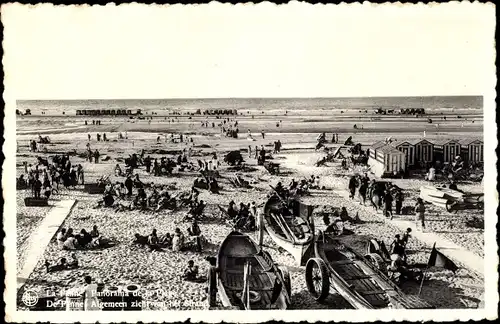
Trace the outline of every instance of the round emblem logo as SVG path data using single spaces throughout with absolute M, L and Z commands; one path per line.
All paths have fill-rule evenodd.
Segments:
M 31 307 L 35 306 L 37 303 L 39 299 L 38 293 L 34 290 L 26 289 L 22 296 L 22 301 L 26 306 Z

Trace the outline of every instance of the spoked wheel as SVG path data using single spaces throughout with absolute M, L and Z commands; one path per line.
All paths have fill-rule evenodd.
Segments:
M 446 210 L 451 213 L 452 212 L 456 212 L 455 204 L 457 203 L 451 201 L 447 201 L 446 204 Z
M 307 261 L 306 267 L 306 282 L 308 290 L 313 297 L 316 301 L 321 302 L 325 300 L 329 293 L 330 285 L 329 278 L 329 274 L 325 263 L 322 259 L 318 258 L 312 258 Z
M 370 253 L 365 256 L 366 259 L 371 263 L 374 268 L 380 271 L 385 274 L 387 274 L 387 266 L 386 264 L 380 255 L 375 253 Z

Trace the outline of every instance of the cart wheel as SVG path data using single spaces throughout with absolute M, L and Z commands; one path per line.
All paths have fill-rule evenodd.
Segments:
M 454 206 L 455 204 L 454 202 L 448 201 L 446 203 L 446 210 L 451 213 L 452 212 L 456 211 L 455 210 Z
M 329 278 L 329 274 L 325 263 L 322 259 L 316 258 L 312 258 L 307 261 L 306 267 L 306 284 L 309 291 L 313 297 L 317 302 L 321 302 L 325 300 L 329 293 L 330 285 Z
M 284 285 L 289 296 L 290 298 L 291 296 L 291 281 L 289 272 L 287 268 L 283 266 L 281 266 L 277 268 L 280 272 L 284 282 Z
M 365 257 L 376 269 L 384 273 L 385 274 L 387 274 L 387 266 L 386 264 L 380 255 L 375 253 L 369 253 L 371 254 L 367 254 Z
M 214 266 L 211 266 L 208 271 L 208 289 L 207 294 L 208 292 L 208 297 L 209 307 L 215 307 L 216 305 L 217 284 L 216 280 L 217 276 L 216 274 L 217 270 Z

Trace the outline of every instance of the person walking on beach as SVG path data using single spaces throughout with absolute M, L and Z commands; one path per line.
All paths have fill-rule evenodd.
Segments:
M 396 215 L 400 215 L 404 198 L 402 193 L 401 190 L 398 190 L 395 195 L 395 209 Z
M 99 158 L 100 154 L 98 150 L 96 149 L 94 153 L 94 160 L 96 164 L 99 162 Z
M 417 203 L 415 207 L 415 220 L 417 229 L 421 226 L 421 231 L 423 232 L 425 229 L 425 206 L 422 199 L 421 198 L 417 198 Z M 419 225 L 420 222 L 420 226 Z
M 248 147 L 249 158 L 251 158 L 252 154 L 252 149 L 250 144 Z
M 100 310 L 99 303 L 99 301 L 97 297 L 97 284 L 93 284 L 90 276 L 85 276 L 84 280 L 86 284 L 83 294 L 84 296 L 84 310 L 87 311 L 93 311 Z
M 392 206 L 393 198 L 389 190 L 387 190 L 385 191 L 384 200 L 384 213 L 385 217 L 389 217 L 389 214 L 391 220 L 393 219 Z
M 348 187 L 349 191 L 349 198 L 352 199 L 354 198 L 355 191 L 357 186 L 357 181 L 356 176 L 352 176 L 349 181 Z
M 265 139 L 265 135 L 264 130 L 261 131 L 262 139 Z
M 88 134 L 88 141 L 91 141 L 91 136 L 92 135 Z

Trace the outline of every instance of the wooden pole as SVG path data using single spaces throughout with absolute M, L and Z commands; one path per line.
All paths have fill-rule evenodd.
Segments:
M 258 219 L 258 223 L 259 235 L 258 237 L 259 245 L 262 249 L 263 243 L 264 232 L 263 215 L 263 211 L 259 209 L 258 209 L 257 213 Z
M 418 296 L 419 297 L 420 297 L 423 285 L 423 283 L 425 279 L 426 274 L 429 267 L 427 266 L 423 273 L 419 289 Z

